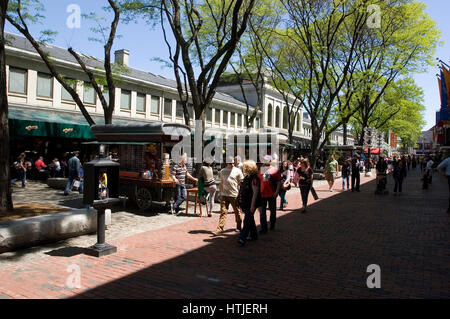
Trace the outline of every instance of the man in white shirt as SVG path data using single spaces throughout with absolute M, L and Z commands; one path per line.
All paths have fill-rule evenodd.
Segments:
M 426 162 L 425 172 L 423 178 L 423 189 L 428 189 L 428 184 L 431 184 L 432 180 L 432 167 L 434 163 L 430 156 L 427 156 L 425 160 Z
M 237 198 L 239 191 L 240 184 L 244 177 L 242 172 L 240 169 L 233 165 L 234 161 L 234 157 L 228 157 L 227 160 L 227 166 L 220 171 L 219 176 L 220 183 L 219 185 L 219 189 L 221 196 L 220 200 L 221 212 L 219 223 L 217 230 L 212 234 L 217 235 L 223 232 L 228 212 L 229 205 L 231 205 L 235 214 L 236 222 L 236 231 L 240 231 L 241 229 L 242 220 L 240 214 L 240 210 L 237 202 Z

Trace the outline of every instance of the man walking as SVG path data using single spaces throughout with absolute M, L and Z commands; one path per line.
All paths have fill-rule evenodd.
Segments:
M 81 164 L 79 158 L 78 159 L 79 153 L 78 151 L 73 151 L 73 156 L 68 162 L 69 177 L 66 186 L 64 193 L 66 197 L 72 189 L 74 181 L 77 180 L 81 180 L 80 169 Z M 79 192 L 82 193 L 83 191 L 81 187 L 80 186 Z
M 424 162 L 426 163 L 425 166 L 425 171 L 423 177 L 423 184 L 422 189 L 428 189 L 428 184 L 431 184 L 432 178 L 432 168 L 434 163 L 430 156 L 426 156 Z
M 352 158 L 351 167 L 352 187 L 351 191 L 354 192 L 354 191 L 359 192 L 360 192 L 360 168 L 359 156 L 356 154 L 355 154 L 353 160 Z
M 260 212 L 260 220 L 261 228 L 260 233 L 267 233 L 268 229 L 267 217 L 266 213 L 267 205 L 269 206 L 270 214 L 270 230 L 274 230 L 276 222 L 276 200 L 279 194 L 281 187 L 281 174 L 277 167 L 271 166 L 273 159 L 269 154 L 264 157 L 264 166 L 260 168 L 259 176 L 261 184 L 261 206 L 259 210 Z
M 449 192 L 449 205 L 447 211 L 448 214 L 450 214 L 450 157 L 447 157 L 444 161 L 440 163 L 440 164 L 437 168 L 440 173 L 447 178 L 448 182 Z
M 180 205 L 185 201 L 187 197 L 186 184 L 185 185 L 186 177 L 198 183 L 198 179 L 194 178 L 190 174 L 187 170 L 186 164 L 187 160 L 187 155 L 186 153 L 181 156 L 180 162 L 173 167 L 172 177 L 176 184 L 176 198 L 172 208 L 177 216 L 181 212 Z
M 325 171 L 325 176 L 329 186 L 329 191 L 333 193 L 334 177 L 337 171 L 338 163 L 335 159 L 333 154 L 332 156 L 331 154 L 329 161 L 326 163 L 324 171 Z
M 234 158 L 232 157 L 227 158 L 227 163 L 226 167 L 221 170 L 219 174 L 219 178 L 220 182 L 219 187 L 220 195 L 221 193 L 220 202 L 221 212 L 217 229 L 213 234 L 217 235 L 221 234 L 224 230 L 226 219 L 228 212 L 229 205 L 231 204 L 235 215 L 236 225 L 236 231 L 240 231 L 242 227 L 242 222 L 240 214 L 240 210 L 238 206 L 237 198 L 239 193 L 239 188 L 241 183 L 244 178 L 242 171 L 238 167 L 234 166 Z

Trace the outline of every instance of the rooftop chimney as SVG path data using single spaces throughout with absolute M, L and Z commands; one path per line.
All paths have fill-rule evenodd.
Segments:
M 124 66 L 129 67 L 129 51 L 124 49 L 120 50 L 115 51 L 115 62 L 118 63 L 122 63 Z

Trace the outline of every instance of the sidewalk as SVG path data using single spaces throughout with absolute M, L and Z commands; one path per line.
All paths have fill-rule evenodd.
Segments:
M 218 213 L 211 218 L 191 218 L 185 222 L 116 239 L 106 241 L 118 247 L 118 253 L 100 259 L 81 254 L 81 247 L 67 247 L 49 252 L 50 256 L 41 257 L 25 262 L 20 262 L 0 270 L 0 297 L 27 298 L 245 298 L 450 298 L 450 292 L 450 226 L 450 218 L 446 212 L 448 201 L 447 183 L 439 176 L 435 175 L 432 188 L 422 192 L 418 175 L 410 172 L 402 196 L 379 197 L 374 195 L 375 184 L 372 178 L 362 177 L 362 193 L 340 192 L 341 180 L 336 181 L 334 193 L 328 192 L 326 186 L 316 186 L 320 199 L 316 202 L 312 201 L 307 214 L 299 214 L 300 196 L 297 188 L 288 193 L 289 208 L 279 213 L 276 229 L 241 248 L 236 245 L 237 234 L 232 230 L 235 226 L 233 214 L 229 214 L 226 226 L 229 230 L 222 236 L 213 237 L 211 233 L 217 225 Z M 381 268 L 381 289 L 371 290 L 366 287 L 367 265 L 378 264 Z M 81 289 L 71 289 L 66 285 L 70 275 L 70 264 L 81 270 Z M 391 178 L 387 189 L 392 190 L 393 186 Z

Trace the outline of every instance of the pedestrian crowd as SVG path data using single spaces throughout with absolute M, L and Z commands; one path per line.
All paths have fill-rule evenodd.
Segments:
M 173 166 L 171 173 L 173 179 L 176 183 L 176 197 L 171 209 L 178 215 L 181 211 L 180 206 L 186 199 L 186 181 L 191 180 L 198 185 L 198 195 L 207 206 L 208 216 L 212 217 L 212 211 L 217 192 L 219 192 L 220 210 L 219 222 L 212 234 L 216 236 L 221 235 L 225 230 L 225 225 L 230 205 L 233 211 L 236 225 L 235 231 L 240 232 L 238 244 L 242 246 L 248 241 L 257 240 L 259 235 L 274 231 L 276 226 L 277 198 L 280 198 L 280 210 L 284 209 L 288 203 L 285 194 L 294 186 L 299 187 L 302 206 L 301 212 L 306 212 L 308 197 L 312 187 L 313 172 L 307 159 L 299 158 L 293 163 L 287 160 L 278 165 L 278 158 L 274 158 L 270 155 L 265 156 L 263 162 L 258 164 L 253 161 L 246 161 L 242 164 L 240 156 L 226 158 L 226 166 L 219 171 L 218 178 L 218 188 L 214 177 L 211 161 L 205 161 L 199 171 L 197 178 L 193 177 L 186 168 L 187 157 L 185 153 L 179 162 Z M 258 210 L 261 228 L 259 233 L 256 228 L 255 214 Z
M 83 192 L 83 171 L 81 162 L 79 158 L 79 151 L 78 151 L 64 153 L 61 159 L 56 158 L 56 157 L 46 162 L 43 156 L 37 155 L 35 151 L 28 155 L 23 151 L 12 164 L 11 167 L 11 185 L 21 180 L 21 187 L 26 189 L 27 179 L 46 181 L 49 177 L 51 178 L 60 177 L 69 179 L 65 188 L 64 195 L 68 195 L 69 192 L 75 188 L 82 194 Z

